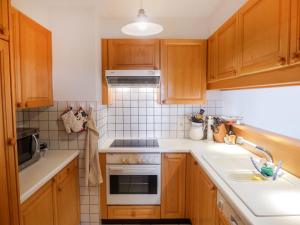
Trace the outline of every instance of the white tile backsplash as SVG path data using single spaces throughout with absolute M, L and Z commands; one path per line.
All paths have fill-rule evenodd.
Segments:
M 222 115 L 223 102 L 219 100 L 208 100 L 207 104 L 199 105 L 193 105 L 189 104 L 183 105 L 178 105 L 174 104 L 170 105 L 162 105 L 157 102 L 159 92 L 157 88 L 111 88 L 112 96 L 116 96 L 115 100 L 108 107 L 107 114 L 108 122 L 108 137 L 113 138 L 161 138 L 182 138 L 187 136 L 190 126 L 189 116 L 193 113 L 199 112 L 200 108 L 205 109 L 205 113 L 211 115 Z

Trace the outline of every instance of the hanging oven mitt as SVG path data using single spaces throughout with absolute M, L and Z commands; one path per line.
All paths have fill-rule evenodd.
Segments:
M 78 111 L 74 114 L 76 118 L 80 123 L 81 125 L 81 130 L 79 131 L 83 131 L 87 129 L 88 114 L 83 110 L 84 109 L 80 107 Z
M 77 120 L 77 119 L 72 110 L 68 110 L 68 111 L 61 115 L 61 117 L 62 119 L 67 133 L 69 134 L 73 132 L 80 132 L 82 128 L 82 122 Z

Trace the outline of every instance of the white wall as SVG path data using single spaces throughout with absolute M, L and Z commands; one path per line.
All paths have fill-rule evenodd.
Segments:
M 41 0 L 11 0 L 12 5 L 14 6 L 25 14 L 33 19 L 45 27 L 49 29 L 49 23 L 48 10 L 45 6 Z
M 248 1 L 246 0 L 222 0 L 222 4 L 218 5 L 218 6 L 214 11 L 209 18 L 209 33 L 211 34 L 214 32 L 228 19 L 246 2 Z
M 223 111 L 225 115 L 240 115 L 244 117 L 244 122 L 247 124 L 264 129 L 288 136 L 295 138 L 300 139 L 300 103 L 299 99 L 300 95 L 300 86 L 295 86 L 293 87 L 281 87 L 275 88 L 253 89 L 247 90 L 227 91 L 221 92 L 222 98 L 224 102 L 224 106 Z
M 96 23 L 95 10 L 92 6 L 80 7 L 51 7 L 49 10 L 49 17 L 53 38 L 53 76 L 54 100 L 95 100 L 99 99 L 100 87 L 100 73 L 98 51 L 99 53 L 99 43 L 96 37 Z

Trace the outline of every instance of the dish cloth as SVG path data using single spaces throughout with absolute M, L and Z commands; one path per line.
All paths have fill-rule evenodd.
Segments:
M 92 109 L 91 111 L 88 118 L 87 125 L 87 137 L 86 142 L 85 163 L 85 183 L 87 187 L 89 184 L 93 185 L 97 185 L 103 182 L 100 166 L 98 154 L 98 147 L 99 133 L 96 127 L 94 119 Z

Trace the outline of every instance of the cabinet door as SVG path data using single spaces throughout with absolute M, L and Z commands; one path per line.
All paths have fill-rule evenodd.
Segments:
M 10 1 L 8 0 L 1 0 L 0 3 L 0 38 L 6 40 L 8 40 L 9 34 L 9 13 Z
M 147 40 L 131 39 L 133 40 L 127 39 L 114 39 L 108 41 L 108 61 L 109 69 L 113 70 L 134 69 L 160 69 L 159 62 L 159 40 Z
M 163 104 L 202 104 L 205 98 L 206 82 L 206 41 L 200 40 L 163 40 L 161 43 L 161 67 L 162 72 L 161 77 L 161 99 Z
M 299 64 L 300 62 L 300 1 L 298 0 L 290 0 L 292 1 L 292 3 L 291 10 L 292 8 L 291 15 L 291 42 L 290 59 L 290 63 L 293 64 Z
M 13 28 L 14 51 L 16 84 L 17 89 L 16 97 L 21 96 L 21 102 L 17 102 L 18 107 L 26 108 L 48 106 L 53 105 L 52 80 L 52 53 L 51 32 L 34 21 L 23 14 L 19 12 L 12 15 L 19 18 L 13 18 L 13 25 L 18 27 Z
M 240 54 L 239 59 L 239 74 L 245 74 L 263 71 L 282 67 L 287 64 L 289 29 L 289 4 L 290 0 L 249 0 L 244 7 L 242 7 L 238 13 L 239 27 L 239 50 Z
M 57 187 L 57 211 L 58 225 L 80 225 L 80 212 L 79 179 L 77 163 L 77 160 L 75 160 L 60 173 L 57 177 L 58 181 Z
M 164 154 L 162 164 L 162 191 L 161 214 L 161 218 L 184 218 L 185 214 L 185 199 L 186 177 L 186 154 Z
M 19 196 L 17 160 L 16 147 L 14 116 L 15 112 L 12 101 L 13 91 L 11 81 L 9 55 L 9 43 L 0 39 L 0 111 L 0 200 L 0 224 L 6 224 L 15 225 L 19 224 Z
M 216 76 L 217 70 L 217 41 L 216 34 L 213 34 L 208 40 L 208 63 L 207 61 L 208 65 L 207 78 L 208 82 L 215 80 L 218 77 Z
M 21 209 L 21 213 L 22 225 L 56 225 L 56 220 L 55 197 L 53 183 L 52 179 L 37 192 L 24 203 L 22 204 Z
M 228 78 L 236 76 L 237 72 L 237 15 L 235 15 L 227 21 L 217 32 L 216 36 L 217 42 L 216 40 L 217 49 L 215 57 L 216 57 L 217 65 L 216 78 L 219 79 Z
M 198 166 L 199 176 L 198 174 L 199 180 L 199 194 L 200 210 L 199 216 L 200 216 L 199 220 L 201 225 L 215 225 L 217 220 L 216 211 L 216 193 L 217 195 L 216 190 L 214 185 L 209 179 L 203 170 Z
M 107 200 L 106 196 L 107 198 L 106 192 L 107 194 L 106 177 L 106 154 L 104 153 L 100 153 L 102 154 L 99 154 L 100 165 L 103 181 L 104 182 L 100 184 L 100 196 L 99 194 L 100 198 L 99 201 L 101 217 L 103 219 L 108 219 Z

